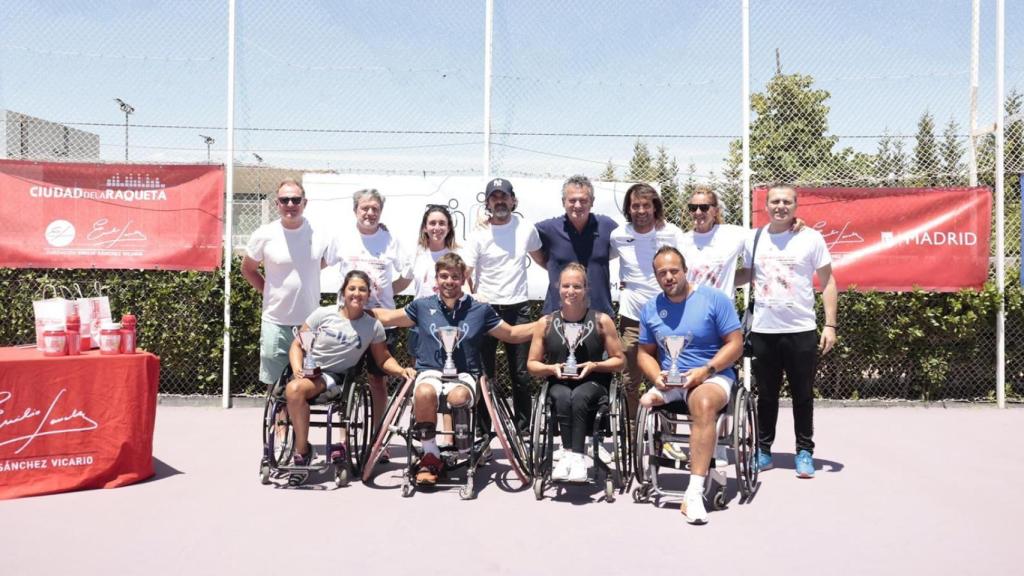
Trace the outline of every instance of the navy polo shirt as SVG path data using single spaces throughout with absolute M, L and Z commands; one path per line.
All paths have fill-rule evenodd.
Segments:
M 473 300 L 469 295 L 465 295 L 457 302 L 453 310 L 448 308 L 437 294 L 415 300 L 404 308 L 405 313 L 415 324 L 418 335 L 416 339 L 415 364 L 416 371 L 429 370 L 442 370 L 447 356 L 432 329 L 441 326 L 459 326 L 466 334 L 456 347 L 452 358 L 458 371 L 478 376 L 482 373 L 479 346 L 481 342 L 481 336 L 489 332 L 501 323 L 501 319 L 490 305 Z
M 546 255 L 549 282 L 543 310 L 545 315 L 559 308 L 560 303 L 559 290 L 559 276 L 565 265 L 576 261 L 586 267 L 590 302 L 590 308 L 611 315 L 613 314 L 610 288 L 609 267 L 610 237 L 611 232 L 618 227 L 618 223 L 607 216 L 591 213 L 582 232 L 578 232 L 565 215 L 545 220 L 535 224 L 542 243 L 542 248 Z

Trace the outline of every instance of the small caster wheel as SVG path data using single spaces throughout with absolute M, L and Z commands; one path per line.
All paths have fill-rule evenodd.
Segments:
M 605 484 L 604 488 L 605 498 L 606 502 L 611 503 L 615 501 L 615 486 L 613 481 L 610 477 L 605 480 Z
M 350 473 L 347 464 L 339 464 L 335 470 L 335 483 L 338 488 L 344 487 L 348 485 L 350 480 Z
M 638 487 L 633 490 L 632 495 L 634 502 L 639 503 L 646 502 L 647 498 L 643 491 L 642 487 Z
M 265 485 L 270 484 L 270 478 L 271 470 L 270 466 L 265 464 L 261 466 L 260 472 L 260 476 L 261 484 Z
M 401 488 L 402 496 L 407 498 L 412 496 L 415 490 L 413 485 L 408 483 L 404 483 Z
M 471 500 L 475 498 L 476 494 L 475 495 L 474 484 L 473 479 L 470 477 L 467 481 L 467 483 L 459 489 L 459 495 L 462 500 Z
M 713 500 L 713 504 L 716 509 L 721 510 L 725 508 L 727 503 L 726 498 L 726 493 L 723 487 L 716 492 Z
M 537 501 L 543 500 L 544 494 L 544 480 L 542 477 L 538 477 L 533 480 L 533 490 L 535 498 Z

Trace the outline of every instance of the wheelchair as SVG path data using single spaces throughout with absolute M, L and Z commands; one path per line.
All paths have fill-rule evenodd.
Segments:
M 498 395 L 485 376 L 481 375 L 478 382 L 478 403 L 482 397 L 493 425 L 493 432 L 482 433 L 477 430 L 477 404 L 471 407 L 449 408 L 443 394 L 439 400 L 439 413 L 460 410 L 466 410 L 465 421 L 473 437 L 469 450 L 459 451 L 455 445 L 455 431 L 437 431 L 437 437 L 452 437 L 452 444 L 440 448 L 445 467 L 445 481 L 440 481 L 434 486 L 441 488 L 458 488 L 461 500 L 475 499 L 476 495 L 474 476 L 478 467 L 486 463 L 490 456 L 490 446 L 492 438 L 497 437 L 514 474 L 524 486 L 528 484 L 530 467 L 528 451 L 517 433 L 507 401 Z M 408 463 L 402 475 L 401 493 L 405 497 L 410 497 L 418 490 L 414 479 L 423 453 L 419 446 L 415 443 L 415 419 L 412 408 L 415 387 L 414 380 L 407 380 L 389 400 L 384 419 L 368 454 L 362 473 L 363 483 L 368 482 L 373 475 L 373 468 L 382 453 L 396 434 L 405 441 L 408 456 Z M 464 469 L 465 473 L 461 480 L 447 476 L 450 472 Z M 442 378 L 442 382 L 456 379 Z
M 587 483 L 597 483 L 599 478 L 603 480 L 605 501 L 614 503 L 616 491 L 620 494 L 626 491 L 632 472 L 630 423 L 625 395 L 617 379 L 612 379 L 607 396 L 601 398 L 596 409 L 588 443 L 593 462 L 593 474 Z M 558 433 L 553 401 L 548 394 L 549 383 L 545 382 L 533 402 L 532 431 L 533 490 L 536 500 L 542 500 L 546 487 L 566 485 L 571 483 L 551 480 L 551 474 L 553 466 L 554 440 Z M 607 463 L 601 452 L 605 452 L 609 455 Z
M 343 380 L 309 401 L 310 407 L 310 433 L 317 428 L 325 429 L 325 457 L 323 461 L 310 462 L 308 466 L 294 466 L 291 462 L 294 451 L 294 432 L 287 410 L 287 402 L 284 395 L 285 387 L 293 375 L 289 366 L 274 385 L 268 387 L 264 409 L 262 432 L 263 454 L 260 466 L 260 476 L 262 484 L 270 484 L 272 479 L 287 479 L 290 487 L 298 486 L 312 473 L 330 473 L 337 487 L 347 486 L 351 478 L 360 474 L 367 453 L 373 417 L 372 405 L 368 387 L 355 379 L 361 373 L 352 369 L 343 374 Z M 329 454 L 335 435 L 344 430 L 347 458 L 331 461 Z M 311 433 L 310 444 L 314 444 Z
M 662 454 L 665 443 L 689 443 L 689 428 L 690 420 L 686 403 L 678 401 L 652 408 L 640 407 L 637 417 L 636 443 L 634 455 L 634 473 L 639 486 L 632 491 L 633 501 L 640 503 L 663 497 L 682 498 L 686 492 L 665 489 L 659 482 L 660 469 L 689 470 L 689 460 L 684 461 Z M 757 485 L 758 473 L 756 466 L 757 426 L 756 394 L 746 388 L 739 380 L 733 384 L 729 401 L 719 414 L 716 425 L 718 444 L 734 450 L 736 480 L 741 503 L 748 502 Z M 726 488 L 727 480 L 727 469 L 716 469 L 713 458 L 705 486 L 705 497 L 712 505 L 713 509 L 723 509 L 727 504 Z M 685 433 L 677 433 L 680 426 L 685 427 Z

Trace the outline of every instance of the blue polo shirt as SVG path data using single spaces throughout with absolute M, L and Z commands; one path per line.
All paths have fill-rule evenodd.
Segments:
M 565 215 L 538 222 L 536 227 L 542 243 L 542 249 L 546 255 L 549 280 L 548 288 L 543 309 L 543 314 L 548 314 L 559 308 L 560 300 L 558 287 L 560 274 L 565 265 L 576 261 L 586 267 L 589 290 L 590 308 L 611 315 L 613 314 L 611 297 L 609 272 L 610 234 L 619 224 L 607 216 L 591 213 L 582 232 L 578 232 Z
M 458 371 L 478 376 L 482 373 L 479 346 L 481 342 L 481 336 L 489 332 L 501 323 L 501 319 L 489 304 L 478 302 L 468 295 L 464 295 L 456 304 L 453 310 L 448 308 L 437 294 L 415 300 L 404 308 L 405 313 L 415 324 L 418 334 L 416 339 L 415 366 L 416 370 L 442 370 L 446 359 L 446 353 L 438 340 L 433 334 L 432 327 L 457 326 L 463 329 L 466 334 L 456 347 L 452 358 Z
M 670 371 L 670 360 L 661 341 L 665 335 L 692 335 L 693 341 L 687 344 L 678 360 L 677 365 L 680 372 L 701 367 L 708 363 L 722 347 L 725 335 L 737 330 L 741 327 L 732 299 L 719 290 L 706 285 L 699 285 L 687 299 L 679 303 L 673 303 L 662 292 L 644 305 L 640 313 L 638 342 L 642 344 L 658 344 L 661 370 Z M 730 366 L 719 373 L 735 380 L 736 374 Z

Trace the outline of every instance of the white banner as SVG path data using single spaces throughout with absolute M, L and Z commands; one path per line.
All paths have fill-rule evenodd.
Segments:
M 463 245 L 477 223 L 484 219 L 483 192 L 486 182 L 477 177 L 457 176 L 427 176 L 357 175 L 308 173 L 302 178 L 308 201 L 305 214 L 314 228 L 336 231 L 355 224 L 352 201 L 353 194 L 360 189 L 375 188 L 386 198 L 381 220 L 388 228 L 407 254 L 415 254 L 421 219 L 428 204 L 448 205 L 455 221 L 456 243 Z M 532 223 L 565 214 L 561 199 L 562 179 L 511 178 L 518 202 L 517 212 Z M 594 182 L 595 192 L 594 213 L 603 214 L 624 225 L 621 207 L 624 195 L 630 184 L 617 182 Z M 547 273 L 531 261 L 529 269 L 529 294 L 531 299 L 543 300 L 547 287 Z M 322 292 L 336 292 L 341 285 L 338 267 L 330 267 L 322 272 Z M 612 297 L 617 300 L 618 266 L 614 259 L 611 263 Z M 410 294 L 411 288 L 403 293 Z

